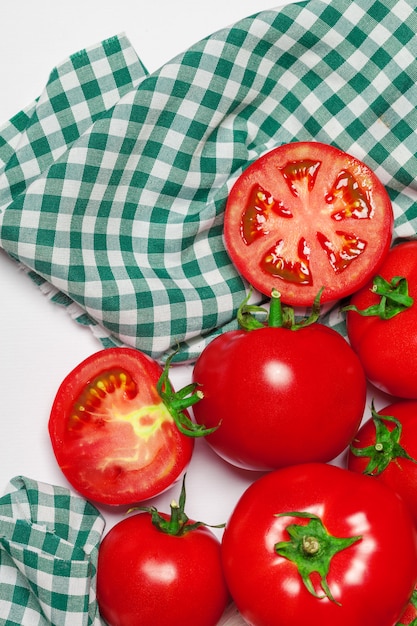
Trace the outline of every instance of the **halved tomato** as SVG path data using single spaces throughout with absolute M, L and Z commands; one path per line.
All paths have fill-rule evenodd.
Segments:
M 269 296 L 274 288 L 280 292 L 282 301 L 293 306 L 311 306 L 319 291 L 323 288 L 321 302 L 333 302 L 355 292 L 375 273 L 388 251 L 392 240 L 393 212 L 389 196 L 382 183 L 368 166 L 354 157 L 332 146 L 317 142 L 295 142 L 280 146 L 265 154 L 250 165 L 240 176 L 232 188 L 226 205 L 224 231 L 226 248 L 237 270 L 257 290 Z
M 70 484 L 85 497 L 102 504 L 115 505 L 133 504 L 155 496 L 167 489 L 183 474 L 191 458 L 194 446 L 194 437 L 199 435 L 198 427 L 194 427 L 183 407 L 194 402 L 180 391 L 177 398 L 166 378 L 163 392 L 158 388 L 164 371 L 155 360 L 133 348 L 109 348 L 91 355 L 68 374 L 59 387 L 52 408 L 49 423 L 49 433 L 57 462 Z M 180 425 L 175 419 L 180 413 Z M 184 391 L 193 391 L 191 386 Z

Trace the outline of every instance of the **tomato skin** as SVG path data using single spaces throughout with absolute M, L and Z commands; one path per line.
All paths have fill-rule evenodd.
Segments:
M 333 146 L 314 141 L 288 143 L 269 151 L 247 167 L 233 185 L 226 204 L 224 230 L 226 248 L 234 264 L 243 277 L 256 289 L 269 296 L 274 287 L 281 293 L 282 301 L 293 306 L 311 306 L 319 290 L 324 287 L 321 303 L 333 302 L 351 294 L 363 286 L 374 273 L 388 252 L 392 237 L 393 223 L 393 210 L 387 191 L 372 170 L 361 161 Z
M 417 240 L 412 240 L 395 245 L 390 251 L 378 273 L 388 281 L 397 276 L 401 276 L 407 278 L 409 295 L 414 299 L 414 305 L 388 320 L 382 320 L 376 316 L 364 317 L 354 311 L 348 311 L 346 320 L 348 336 L 352 346 L 359 355 L 369 381 L 377 388 L 391 395 L 408 399 L 417 399 Z M 350 303 L 360 310 L 379 303 L 379 297 L 371 291 L 373 280 L 352 296 Z
M 220 542 L 208 528 L 202 526 L 181 536 L 173 536 L 162 532 L 153 526 L 150 513 L 139 513 L 120 522 L 109 531 L 102 541 L 99 551 L 97 575 L 97 595 L 100 612 L 110 626 L 216 626 L 229 600 L 229 595 L 223 575 L 220 552 Z
M 225 574 L 231 595 L 244 618 L 253 626 L 297 626 L 306 623 L 313 626 L 394 626 L 410 598 L 417 575 L 417 553 L 416 532 L 409 513 L 402 500 L 390 489 L 368 477 L 328 464 L 308 464 L 289 467 L 266 474 L 251 485 L 238 502 L 226 526 L 222 542 L 222 555 Z M 362 536 L 361 540 L 336 554 L 331 561 L 326 580 L 338 605 L 327 598 L 318 599 L 307 590 L 294 563 L 275 553 L 274 547 L 277 542 L 289 540 L 286 527 L 295 521 L 292 517 L 276 517 L 276 514 L 305 510 L 319 515 L 328 531 L 338 537 Z M 311 575 L 315 588 L 320 593 L 319 579 Z
M 410 510 L 417 526 L 417 463 L 405 458 L 394 458 L 382 472 L 373 477 L 381 481 L 399 494 L 406 503 Z M 399 443 L 411 457 L 417 460 L 417 401 L 409 400 L 403 400 L 386 406 L 377 412 L 382 416 L 392 416 L 401 422 L 402 430 Z M 373 447 L 376 442 L 376 431 L 372 418 L 369 418 L 360 428 L 354 438 L 353 445 L 357 448 Z M 347 467 L 354 472 L 364 473 L 370 457 L 355 456 L 350 450 L 347 459 Z M 392 431 L 394 424 L 388 422 L 384 422 L 387 428 Z
M 115 506 L 137 503 L 161 493 L 173 485 L 181 476 L 190 462 L 194 447 L 194 441 L 180 432 L 157 392 L 156 385 L 162 372 L 161 366 L 147 355 L 132 348 L 109 348 L 92 354 L 69 373 L 59 387 L 52 406 L 49 422 L 49 434 L 56 459 L 67 480 L 81 495 L 98 503 Z M 110 382 L 110 373 L 118 380 L 118 386 Z M 107 391 L 102 391 L 101 384 L 105 384 Z M 95 400 L 93 396 L 100 396 L 100 400 Z
M 196 421 L 210 427 L 222 422 L 216 431 L 206 437 L 207 443 L 225 460 L 241 468 L 261 471 L 275 469 L 290 464 L 313 461 L 330 461 L 342 452 L 354 436 L 361 422 L 366 400 L 366 381 L 359 359 L 342 336 L 332 329 L 319 324 L 314 324 L 294 331 L 282 328 L 266 327 L 251 331 L 239 330 L 229 332 L 215 338 L 203 351 L 194 367 L 193 380 L 200 384 L 205 397 L 193 408 Z

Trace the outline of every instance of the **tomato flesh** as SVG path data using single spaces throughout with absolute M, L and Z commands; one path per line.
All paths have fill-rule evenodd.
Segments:
M 128 348 L 112 348 L 92 355 L 71 372 L 65 379 L 58 390 L 51 412 L 49 430 L 55 456 L 61 469 L 68 480 L 81 494 L 97 502 L 112 505 L 131 504 L 157 495 L 173 484 L 182 473 L 190 461 L 193 449 L 193 441 L 179 432 L 169 411 L 157 393 L 156 385 L 163 369 L 149 357 L 136 350 Z
M 324 288 L 322 302 L 334 301 L 352 293 L 362 286 L 380 264 L 388 251 L 391 241 L 393 222 L 392 206 L 388 195 L 378 178 L 364 163 L 334 147 L 316 142 L 297 142 L 281 146 L 265 154 L 249 166 L 236 181 L 229 195 L 225 215 L 225 243 L 230 256 L 238 270 L 255 288 L 269 296 L 274 287 L 281 293 L 282 301 L 293 306 L 311 306 L 320 289 Z

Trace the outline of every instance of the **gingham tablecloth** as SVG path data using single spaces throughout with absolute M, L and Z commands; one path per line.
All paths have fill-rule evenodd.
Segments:
M 8 626 L 99 626 L 106 623 L 100 618 L 96 600 L 96 570 L 99 544 L 104 527 L 104 520 L 95 507 L 61 487 L 57 487 L 18 475 L 11 480 L 4 496 L 0 498 L 0 624 Z
M 105 345 L 130 344 L 161 360 L 179 343 L 178 361 L 195 357 L 214 334 L 233 327 L 236 310 L 249 289 L 232 265 L 223 245 L 223 212 L 229 188 L 247 165 L 267 150 L 292 140 L 317 140 L 335 145 L 365 161 L 377 173 L 389 192 L 395 211 L 395 237 L 410 237 L 416 233 L 417 115 L 417 9 L 415 0 L 312 0 L 262 12 L 215 33 L 148 75 L 125 35 L 120 35 L 76 53 L 53 70 L 45 90 L 34 104 L 15 116 L 0 132 L 0 245 L 27 270 L 52 300 L 65 304 L 75 319 L 90 326 Z M 322 321 L 343 330 L 343 320 L 336 309 Z

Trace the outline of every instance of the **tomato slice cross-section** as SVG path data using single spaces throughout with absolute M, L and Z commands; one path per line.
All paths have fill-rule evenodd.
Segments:
M 293 306 L 310 306 L 322 288 L 322 302 L 336 301 L 355 292 L 375 273 L 388 252 L 392 240 L 393 212 L 389 194 L 374 172 L 360 160 L 330 145 L 317 142 L 295 142 L 280 146 L 263 155 L 245 169 L 233 186 L 226 205 L 224 231 L 226 248 L 237 270 L 252 286 L 268 296 L 274 287 L 280 292 L 282 301 Z
M 72 370 L 61 383 L 54 400 L 49 421 L 49 432 L 54 453 L 59 466 L 70 484 L 85 497 L 101 504 L 112 505 L 134 504 L 155 496 L 172 486 L 184 472 L 190 461 L 194 445 L 194 440 L 180 432 L 166 404 L 158 393 L 157 386 L 163 370 L 159 364 L 144 353 L 131 348 L 116 347 L 102 350 L 90 356 Z

